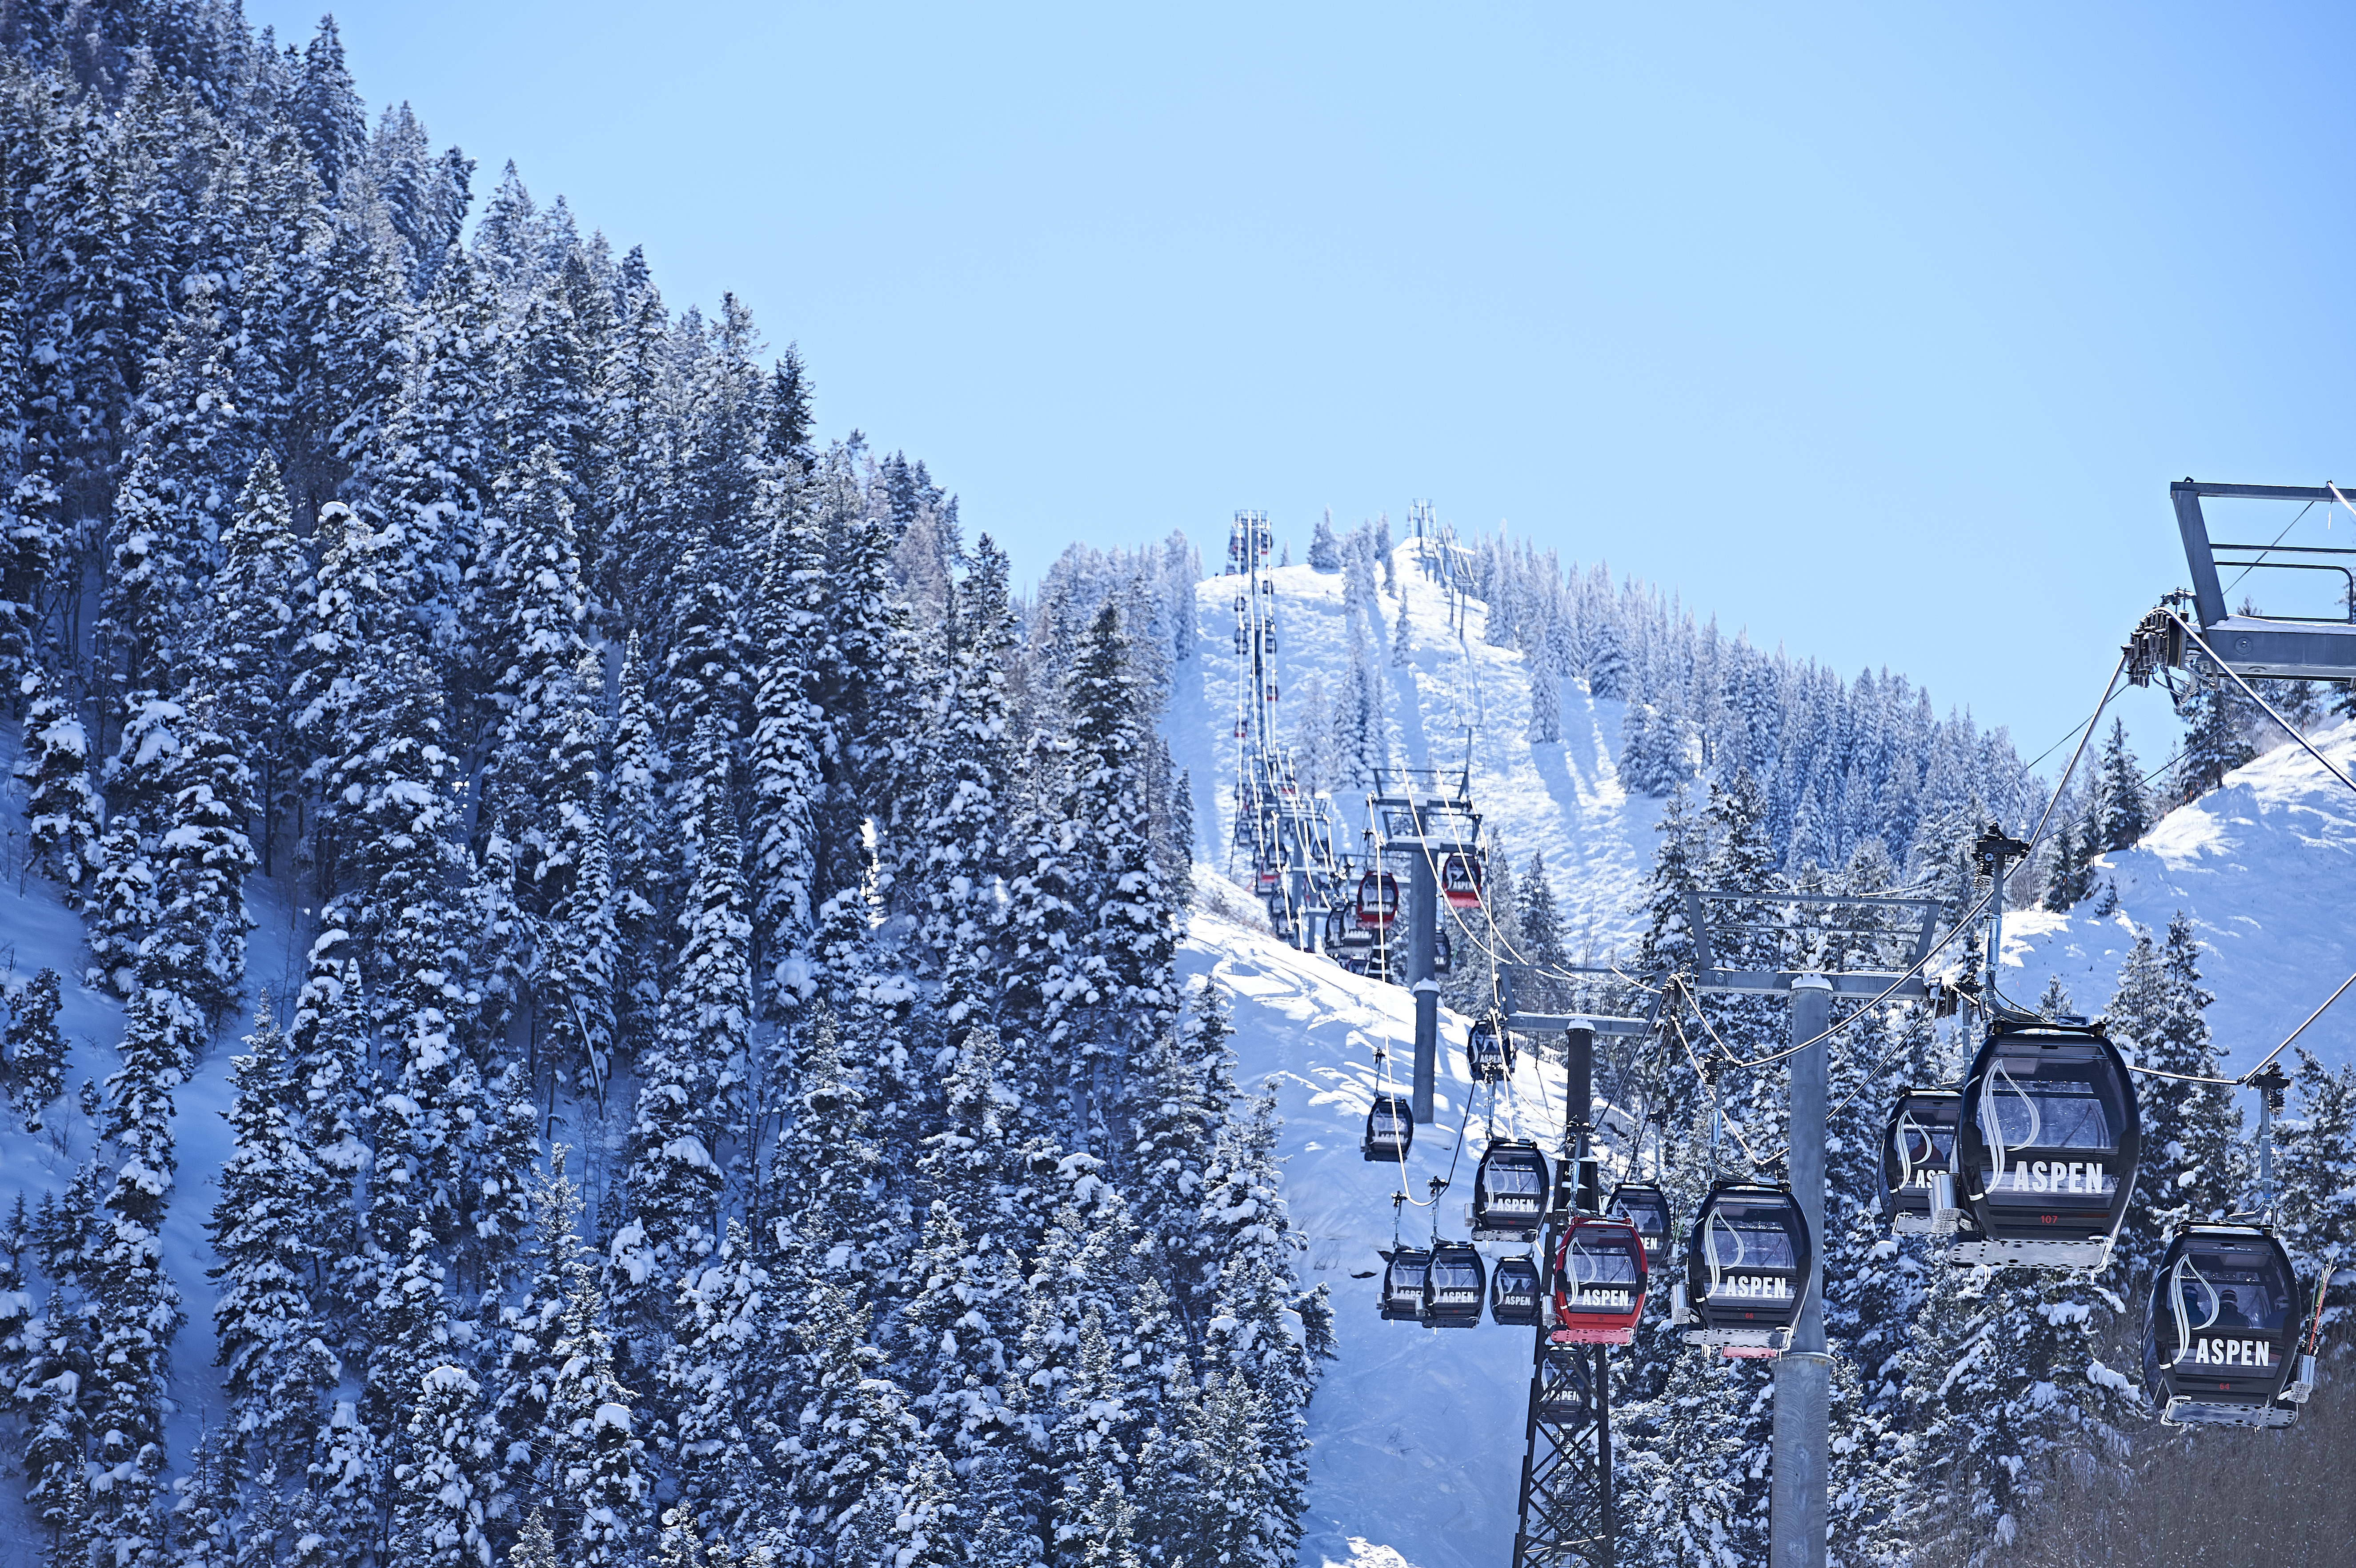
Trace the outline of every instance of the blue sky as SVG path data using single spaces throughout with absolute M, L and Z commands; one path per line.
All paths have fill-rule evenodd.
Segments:
M 1264 507 L 1297 556 L 1323 507 L 1346 525 L 1426 496 L 1460 528 L 1494 527 L 1665 584 L 1720 624 L 1844 670 L 1887 664 L 2013 732 L 2029 756 L 2085 713 L 2136 616 L 2184 577 L 2164 486 L 2180 475 L 2281 483 L 2356 480 L 2349 278 L 2351 12 L 2333 6 L 1010 7 L 672 4 L 662 7 L 350 0 L 336 15 L 370 104 L 401 99 L 479 160 L 478 197 L 511 156 L 542 201 L 560 194 L 620 247 L 641 242 L 673 304 L 744 295 L 776 347 L 797 338 L 813 367 L 822 425 L 920 456 L 1032 577 L 1070 539 L 1130 543 L 1184 529 L 1215 561 L 1234 507 Z M 2139 696 L 2127 719 L 2151 764 L 2173 744 L 2165 709 Z M 300 42 L 317 10 L 268 0 L 248 13 Z

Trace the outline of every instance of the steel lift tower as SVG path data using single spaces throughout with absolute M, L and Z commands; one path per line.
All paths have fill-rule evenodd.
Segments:
M 1616 1516 L 1610 1418 L 1609 1346 L 1553 1345 L 1543 1314 L 1535 1339 L 1513 1568 L 1616 1568 Z M 1558 1179 L 1541 1234 L 1541 1298 L 1552 1298 L 1554 1261 L 1563 1232 L 1575 1214 L 1599 1214 L 1602 1201 L 1599 1165 L 1590 1143 L 1596 1037 L 1643 1038 L 1654 1032 L 1657 1008 L 1645 1018 L 1598 1012 L 1583 1015 L 1519 1010 L 1525 999 L 1542 1005 L 1561 988 L 1556 976 L 1517 965 L 1504 966 L 1507 1029 L 1537 1038 L 1561 1034 L 1568 1058 L 1567 1093 Z M 1601 976 L 1617 972 L 1584 967 L 1561 973 Z

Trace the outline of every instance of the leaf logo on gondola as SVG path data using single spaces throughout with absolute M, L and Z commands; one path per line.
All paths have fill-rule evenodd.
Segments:
M 2190 1253 L 2179 1259 L 2170 1275 L 2169 1297 L 2177 1331 L 2179 1348 L 2170 1362 L 2171 1367 L 2180 1362 L 2195 1350 L 2191 1336 L 2213 1326 L 2220 1317 L 2222 1307 L 2221 1294 L 2193 1267 Z M 2184 1284 L 2188 1274 L 2194 1284 L 2208 1298 L 2207 1317 L 2198 1324 L 2190 1323 L 2185 1306 Z
M 1901 1165 L 1901 1177 L 1898 1186 L 1902 1189 L 1912 1186 L 1916 1167 L 1911 1153 L 1912 1143 L 1909 1133 L 1922 1137 L 1927 1147 L 1931 1142 L 1919 1125 L 1915 1123 L 1909 1109 L 1901 1109 L 1894 1136 L 1895 1151 Z
M 1578 1232 L 1574 1230 L 1568 1240 L 1566 1262 L 1569 1265 L 1571 1288 L 1569 1297 L 1575 1305 L 1585 1293 L 1585 1286 L 1597 1281 L 1601 1276 L 1600 1260 L 1591 1259 L 1579 1244 Z M 1581 1273 L 1582 1263 L 1594 1263 L 1594 1273 Z
M 1996 1099 L 1999 1080 L 2002 1086 L 2009 1089 L 2023 1105 L 2029 1125 L 2016 1148 L 2034 1147 L 2042 1125 L 2038 1104 L 2011 1077 L 2001 1060 L 1993 1065 L 1978 1110 L 1978 1118 L 1988 1145 L 1992 1171 L 1988 1190 L 1992 1193 L 2003 1185 L 2008 1150 L 2001 1127 L 2001 1118 Z
M 1740 1232 L 1728 1223 L 1721 1213 L 1713 1209 L 1708 1218 L 1704 1249 L 1710 1275 L 1710 1296 L 1719 1295 L 1725 1273 L 1740 1266 L 1747 1253 L 1747 1246 Z M 1717 1237 L 1721 1233 L 1732 1238 L 1736 1248 L 1731 1259 L 1720 1257 Z

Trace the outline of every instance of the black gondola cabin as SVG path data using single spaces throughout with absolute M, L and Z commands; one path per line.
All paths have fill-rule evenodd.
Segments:
M 1470 1243 L 1442 1241 L 1435 1243 L 1424 1279 L 1422 1322 L 1433 1328 L 1471 1328 L 1479 1325 L 1486 1294 L 1486 1273 L 1480 1254 Z
M 1952 1196 L 1952 1185 L 1937 1180 L 1950 1171 L 1962 1095 L 1954 1090 L 1906 1090 L 1890 1114 L 1882 1150 L 1883 1212 L 1893 1234 L 1944 1233 L 1953 1231 L 1956 1218 L 1951 1210 L 1942 1215 L 1933 1199 L 1943 1188 Z
M 1470 1221 L 1473 1242 L 1535 1240 L 1544 1216 L 1552 1179 L 1548 1159 L 1534 1141 L 1520 1139 L 1491 1140 L 1477 1167 Z
M 2136 1093 L 2125 1062 L 2101 1026 L 2000 1020 L 1991 1029 L 1964 1083 L 1956 1132 L 1957 1200 L 1964 1216 L 1947 1256 L 1952 1264 L 2022 1264 L 2074 1269 L 2102 1267 L 2131 1195 L 2139 1153 L 2140 1125 Z
M 1501 1029 L 1493 1019 L 1475 1019 L 1468 1030 L 1466 1047 L 1469 1072 L 1475 1082 L 1492 1083 L 1503 1082 L 1512 1072 L 1514 1054 L 1508 1032 Z
M 1533 1326 L 1539 1322 L 1541 1282 L 1535 1259 L 1526 1254 L 1511 1254 L 1499 1259 L 1492 1274 L 1490 1287 L 1490 1314 L 1492 1321 L 1502 1326 Z
M 1423 1310 L 1426 1279 L 1432 1254 L 1424 1249 L 1400 1248 L 1380 1253 L 1386 1264 L 1379 1300 L 1379 1317 L 1387 1321 L 1420 1321 Z
M 1404 1161 L 1412 1147 L 1414 1127 L 1410 1101 L 1404 1095 L 1384 1093 L 1376 1096 L 1367 1115 L 1361 1152 L 1365 1160 Z
M 1577 1217 L 1570 1221 L 1558 1244 L 1555 1262 L 1550 1341 L 1558 1344 L 1630 1344 L 1644 1306 L 1649 1275 L 1644 1243 L 1634 1227 L 1624 1220 Z
M 1814 1262 L 1812 1239 L 1793 1192 L 1785 1186 L 1721 1181 L 1714 1185 L 1702 1205 L 1687 1244 L 1687 1274 L 1677 1318 L 1687 1344 L 1718 1348 L 1733 1358 L 1772 1357 L 1786 1349 L 1810 1285 Z
M 1665 1193 L 1656 1185 L 1646 1183 L 1622 1183 L 1616 1187 L 1605 1210 L 1607 1216 L 1627 1220 L 1644 1241 L 1648 1267 L 1658 1268 L 1669 1244 L 1672 1224 L 1671 1208 Z
M 2287 1426 L 2311 1387 L 2312 1371 L 2298 1356 L 2302 1296 L 2291 1261 L 2280 1242 L 2265 1226 L 2194 1224 L 2173 1234 L 2147 1301 L 2143 1339 L 2144 1385 L 2168 1424 Z

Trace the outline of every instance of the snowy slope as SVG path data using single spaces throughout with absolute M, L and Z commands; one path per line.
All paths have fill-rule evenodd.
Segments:
M 2356 968 L 2356 795 L 2287 744 L 2234 773 L 2219 790 L 2169 815 L 2138 847 L 2097 862 L 2119 892 L 2119 913 L 2098 920 L 2090 902 L 2067 914 L 2020 911 L 2008 915 L 2006 961 L 2017 976 L 2006 989 L 2027 1003 L 2058 973 L 2082 1012 L 2105 1007 L 2137 922 L 2159 933 L 2179 909 L 2192 920 L 2208 957 L 2205 981 L 2219 997 L 2209 1017 L 2232 1061 L 2254 1062 Z M 1388 649 L 1398 602 L 1383 593 L 1365 624 L 1376 665 L 1389 683 L 1390 723 L 1409 765 L 1461 768 L 1471 752 L 1472 798 L 1519 868 L 1541 850 L 1574 950 L 1633 946 L 1661 802 L 1622 789 L 1613 767 L 1624 703 L 1591 699 L 1578 681 L 1560 681 L 1562 744 L 1535 745 L 1528 740 L 1532 672 L 1520 652 L 1483 645 L 1486 609 L 1474 600 L 1462 637 L 1448 623 L 1444 594 L 1417 566 L 1417 540 L 1397 547 L 1398 578 L 1408 592 L 1411 634 L 1408 668 L 1391 668 Z M 1241 747 L 1233 733 L 1243 674 L 1230 649 L 1237 578 L 1212 577 L 1197 587 L 1198 653 L 1180 667 L 1165 728 L 1176 763 L 1192 773 L 1199 858 L 1226 869 Z M 1291 741 L 1307 676 L 1318 671 L 1331 692 L 1348 659 L 1341 575 L 1298 566 L 1273 570 L 1280 626 L 1279 735 Z M 2318 1021 L 2299 1043 L 2330 1063 L 2356 1061 L 2356 996 Z M 2356 721 L 2312 738 L 2342 770 L 2356 777 Z M 1353 829 L 1363 822 L 1362 800 L 1336 801 Z
M 1203 896 L 1181 957 L 1186 975 L 1214 974 L 1233 1003 L 1243 1083 L 1274 1082 L 1285 1118 L 1286 1199 L 1310 1246 L 1301 1276 L 1333 1291 L 1341 1353 L 1311 1407 L 1312 1477 L 1302 1563 L 1387 1568 L 1485 1568 L 1511 1552 L 1531 1345 L 1526 1330 L 1432 1331 L 1376 1317 L 1377 1249 L 1392 1240 L 1392 1169 L 1361 1160 L 1356 1141 L 1378 1078 L 1374 1049 L 1387 1040 L 1394 1076 L 1403 1072 L 1413 1014 L 1405 990 L 1365 982 L 1273 940 L 1248 898 L 1211 875 L 1226 864 L 1238 756 L 1233 729 L 1240 677 L 1228 648 L 1236 580 L 1213 578 L 1199 590 L 1200 653 L 1180 669 L 1167 727 L 1175 756 L 1194 779 Z M 2356 795 L 2288 745 L 2234 773 L 2219 790 L 2167 816 L 2138 847 L 2097 863 L 2119 893 L 2119 913 L 2017 912 L 2007 916 L 2008 993 L 2028 1002 L 2058 973 L 2083 1011 L 2104 1007 L 2137 922 L 2159 933 L 2179 909 L 2192 920 L 2203 945 L 2212 1026 L 2232 1063 L 2249 1064 L 2272 1047 L 2356 966 Z M 1394 671 L 1379 641 L 1374 656 L 1392 682 L 1393 723 L 1413 764 L 1462 765 L 1464 724 L 1473 723 L 1472 794 L 1519 863 L 1542 849 L 1573 935 L 1591 929 L 1597 946 L 1632 941 L 1659 804 L 1622 791 L 1613 772 L 1622 705 L 1591 701 L 1575 682 L 1562 689 L 1564 746 L 1528 743 L 1529 672 L 1518 653 L 1483 646 L 1480 606 L 1463 640 L 1448 627 L 1439 590 L 1402 558 L 1413 634 L 1410 667 Z M 1299 567 L 1275 571 L 1282 636 L 1278 674 L 1289 699 L 1315 669 L 1332 685 L 1348 658 L 1340 577 Z M 1462 1019 L 1445 1014 L 1440 1125 L 1419 1129 L 1410 1183 L 1446 1172 L 1466 1091 Z M 1561 1119 L 1561 1077 L 1524 1061 L 1515 1083 L 1526 1130 L 1544 1135 Z M 2356 995 L 2311 1027 L 2300 1042 L 2330 1063 L 2356 1061 Z M 2337 764 L 2356 777 L 2356 721 L 2314 738 Z M 1442 1209 L 1442 1232 L 1460 1235 L 1468 1162 Z M 1408 1238 L 1429 1234 L 1430 1211 L 1409 1211 Z M 1483 1130 L 1475 1124 L 1465 1159 L 1477 1157 Z
M 1397 1166 L 1365 1162 L 1358 1148 L 1365 1115 L 1381 1083 L 1374 1051 L 1387 1039 L 1395 1088 L 1412 1065 L 1412 997 L 1403 988 L 1362 981 L 1207 907 L 1196 911 L 1180 960 L 1185 976 L 1212 973 L 1233 1003 L 1240 1082 L 1249 1089 L 1272 1081 L 1284 1115 L 1285 1193 L 1293 1221 L 1311 1246 L 1300 1267 L 1304 1285 L 1326 1284 L 1333 1296 L 1340 1350 L 1311 1407 L 1312 1469 L 1302 1564 L 1357 1563 L 1372 1568 L 1490 1568 L 1511 1554 L 1533 1331 L 1494 1327 L 1442 1331 L 1378 1319 L 1376 1278 L 1353 1275 L 1382 1267 L 1376 1250 L 1390 1244 Z M 1462 1051 L 1466 1021 L 1445 1012 L 1437 1125 L 1418 1129 L 1408 1175 L 1418 1198 L 1428 1177 L 1448 1174 L 1470 1084 Z M 1554 1147 L 1562 1117 L 1562 1074 L 1523 1057 L 1512 1086 L 1523 1129 Z M 1451 1191 L 1441 1199 L 1441 1233 L 1462 1237 L 1464 1206 L 1485 1129 L 1475 1118 Z M 1431 1210 L 1408 1209 L 1401 1233 L 1414 1243 L 1430 1236 Z
M 0 866 L 0 980 L 12 987 L 45 966 L 61 975 L 59 1026 L 70 1046 L 65 1093 L 46 1117 L 44 1134 L 28 1136 L 12 1115 L 0 1123 L 0 1210 L 22 1195 L 30 1209 L 45 1192 L 61 1193 L 97 1145 L 97 1126 L 77 1108 L 83 1081 L 102 1081 L 116 1068 L 123 1025 L 121 1001 L 79 982 L 87 960 L 80 918 L 62 904 L 54 883 L 22 872 L 22 827 L 6 837 Z M 176 1460 L 187 1453 L 204 1424 L 218 1424 L 223 1414 L 211 1317 L 214 1285 L 205 1272 L 214 1264 L 205 1229 L 218 1197 L 217 1177 L 232 1147 L 225 1115 L 231 1103 L 230 1064 L 249 1021 L 231 1017 L 174 1097 L 178 1178 L 163 1228 L 167 1266 L 180 1292 L 187 1319 L 173 1346 L 170 1445 Z M 293 991 L 305 947 L 296 934 L 301 912 L 289 908 L 280 885 L 255 876 L 245 883 L 249 913 L 256 923 L 248 947 L 249 996 L 267 987 L 284 1000 Z M 39 1532 L 23 1521 L 20 1484 L 0 1485 L 0 1568 L 38 1562 Z M 22 791 L 12 776 L 17 738 L 13 724 L 0 737 L 0 809 L 21 823 Z
M 1569 941 L 1575 951 L 1625 950 L 1634 938 L 1641 883 L 1650 863 L 1660 802 L 1624 791 L 1614 770 L 1624 703 L 1591 699 L 1579 681 L 1560 681 L 1561 743 L 1531 743 L 1531 670 L 1520 652 L 1484 645 L 1486 609 L 1473 601 L 1462 636 L 1449 624 L 1445 596 L 1417 563 L 1418 540 L 1396 547 L 1397 576 L 1407 595 L 1411 632 L 1408 668 L 1393 668 L 1389 648 L 1398 602 L 1384 593 L 1366 617 L 1372 660 L 1387 683 L 1388 714 L 1401 759 L 1410 767 L 1463 768 L 1469 726 L 1472 798 L 1520 870 L 1533 852 L 1544 853 Z M 1164 725 L 1176 763 L 1192 774 L 1199 858 L 1226 869 L 1241 754 L 1233 730 L 1244 672 L 1231 650 L 1237 577 L 1212 577 L 1197 586 L 1198 652 L 1177 668 L 1176 688 Z M 1279 622 L 1279 736 L 1291 742 L 1306 678 L 1314 670 L 1332 692 L 1350 656 L 1344 611 L 1344 575 L 1297 566 L 1272 570 Z M 1364 825 L 1363 800 L 1336 800 L 1353 830 Z
M 2091 901 L 2066 914 L 2032 911 L 2008 916 L 2005 959 L 2018 976 L 2006 988 L 2017 1000 L 2033 1001 L 2051 975 L 2059 975 L 2080 1011 L 2095 1012 L 2106 1006 L 2138 922 L 2159 935 L 2179 910 L 2191 919 L 2204 952 L 2204 984 L 2217 995 L 2208 1017 L 2231 1070 L 2239 1071 L 2264 1056 L 2356 969 L 2356 795 L 2295 745 L 2286 744 L 2229 775 L 2222 786 L 2166 816 L 2136 848 L 2102 858 L 2096 876 L 2115 883 L 2120 910 L 2108 920 L 2095 918 Z M 2329 1064 L 2356 1061 L 2356 993 L 2351 993 L 2305 1033 L 2298 1043 Z M 2349 721 L 2309 738 L 2342 771 L 2356 778 L 2356 723 Z

